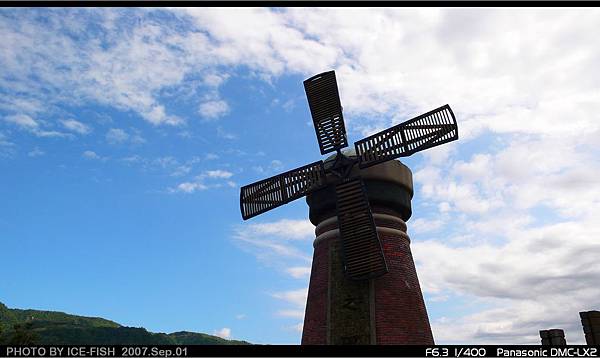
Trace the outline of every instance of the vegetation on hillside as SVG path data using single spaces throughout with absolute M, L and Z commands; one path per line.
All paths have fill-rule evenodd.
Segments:
M 112 321 L 96 317 L 87 317 L 72 315 L 60 312 L 30 310 L 10 309 L 0 302 L 0 344 L 12 344 L 16 345 L 35 344 L 45 345 L 62 344 L 89 344 L 93 345 L 112 344 L 144 345 L 159 344 L 213 345 L 251 344 L 244 341 L 228 340 L 207 334 L 191 332 L 177 332 L 169 334 L 149 332 L 143 328 L 126 327 Z

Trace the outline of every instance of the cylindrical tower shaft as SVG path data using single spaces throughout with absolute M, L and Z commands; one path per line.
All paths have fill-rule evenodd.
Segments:
M 433 338 L 410 247 L 405 222 L 411 215 L 410 201 L 412 197 L 412 176 L 409 169 L 398 161 L 390 161 L 363 170 L 353 169 L 353 174 L 360 174 L 364 180 L 378 234 L 381 241 L 389 270 L 387 274 L 373 280 L 353 281 L 344 276 L 341 258 L 341 244 L 335 211 L 335 190 L 327 188 L 309 195 L 307 199 L 310 209 L 310 220 L 317 226 L 313 260 L 302 339 L 302 344 L 434 344 Z

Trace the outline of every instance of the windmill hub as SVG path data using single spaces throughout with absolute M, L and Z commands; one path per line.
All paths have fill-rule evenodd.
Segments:
M 355 151 L 351 150 L 339 150 L 334 155 L 324 161 L 324 169 L 329 171 L 338 178 L 343 181 L 348 180 L 353 167 L 358 163 L 358 161 Z
M 354 148 L 346 148 L 340 150 L 340 154 L 345 157 L 354 162 L 354 164 L 357 164 L 357 156 L 356 152 Z M 326 170 L 331 168 L 338 157 L 339 157 L 337 152 L 328 157 L 323 161 L 324 163 L 324 167 Z

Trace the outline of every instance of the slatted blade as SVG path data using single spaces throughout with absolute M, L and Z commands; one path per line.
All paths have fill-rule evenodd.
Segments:
M 378 236 L 362 179 L 356 178 L 336 185 L 338 223 L 342 245 L 343 258 L 345 269 L 345 273 L 349 278 L 357 280 L 375 278 L 388 272 L 387 266 Z
M 342 113 L 342 109 L 335 75 L 335 71 L 329 71 L 314 76 L 304 81 L 304 85 L 320 149 L 322 155 L 336 150 L 348 146 L 346 132 Z
M 359 162 L 359 167 L 364 168 L 396 158 L 410 155 L 422 150 L 443 144 L 458 139 L 458 131 L 456 119 L 448 104 L 368 137 L 354 143 Z
M 325 185 L 325 175 L 323 161 L 318 161 L 308 165 L 298 168 L 289 171 L 267 179 L 242 187 L 240 193 L 240 207 L 243 219 L 246 220 L 272 209 L 299 198 Z

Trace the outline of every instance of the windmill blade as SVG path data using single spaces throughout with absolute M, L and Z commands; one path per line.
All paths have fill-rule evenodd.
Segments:
M 375 278 L 388 272 L 380 240 L 379 240 L 363 182 L 359 177 L 339 184 L 335 188 L 337 199 L 337 212 L 342 248 L 345 274 L 350 278 L 357 280 Z
M 348 146 L 346 132 L 342 113 L 342 109 L 335 75 L 335 71 L 329 71 L 314 76 L 304 81 L 304 85 L 320 149 L 322 155 L 329 153 Z
M 380 132 L 356 142 L 355 148 L 359 161 L 359 167 L 364 168 L 396 158 L 410 155 L 422 150 L 443 144 L 458 139 L 458 131 L 456 119 L 448 104 Z
M 240 207 L 243 219 L 245 220 L 292 201 L 324 186 L 325 184 L 325 178 L 324 165 L 323 161 L 318 161 L 289 171 L 242 187 L 240 193 Z

